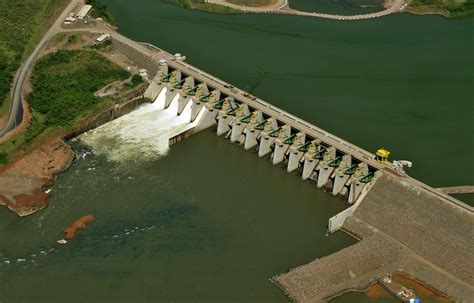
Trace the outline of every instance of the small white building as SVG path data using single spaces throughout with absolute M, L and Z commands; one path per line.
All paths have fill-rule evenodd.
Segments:
M 85 18 L 88 14 L 92 8 L 92 6 L 90 5 L 84 5 L 80 10 L 77 15 L 76 18 L 79 20 L 81 20 Z
M 111 35 L 109 34 L 102 34 L 102 35 L 97 38 L 96 37 L 96 42 L 99 43 L 101 43 L 110 39 L 111 37 Z
M 64 24 L 65 23 L 69 22 L 70 23 L 68 24 L 73 23 L 77 20 L 73 17 L 71 16 L 66 17 L 68 18 L 65 18 Z

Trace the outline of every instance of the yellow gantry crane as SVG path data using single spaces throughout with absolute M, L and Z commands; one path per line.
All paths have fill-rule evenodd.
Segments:
M 390 155 L 390 152 L 387 150 L 383 148 L 381 148 L 377 150 L 375 159 L 379 162 L 381 163 L 385 163 L 388 162 L 388 159 Z

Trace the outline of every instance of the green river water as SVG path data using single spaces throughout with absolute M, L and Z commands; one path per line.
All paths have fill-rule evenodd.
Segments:
M 347 207 L 343 201 L 265 161 L 207 130 L 173 146 L 166 156 L 151 161 L 137 157 L 119 163 L 111 161 L 103 154 L 89 153 L 90 149 L 79 142 L 72 143 L 78 155 L 73 166 L 58 177 L 47 209 L 21 220 L 4 208 L 0 208 L 0 302 L 289 302 L 269 280 L 272 276 L 355 243 L 353 239 L 340 232 L 326 236 L 327 219 Z M 187 10 L 155 0 L 107 0 L 107 4 L 120 24 L 120 32 L 138 41 L 150 42 L 166 50 L 186 54 L 188 62 L 243 89 L 254 88 L 254 94 L 341 137 L 372 151 L 382 146 L 392 151 L 394 158 L 411 160 L 415 164 L 409 173 L 433 186 L 444 186 L 473 183 L 473 113 L 472 87 L 474 78 L 473 39 L 474 17 L 451 21 L 440 17 L 417 17 L 404 14 L 359 22 L 340 22 L 302 17 L 266 15 L 219 15 Z M 55 241 L 63 237 L 62 231 L 78 218 L 91 213 L 98 219 L 66 246 L 58 246 Z M 388 302 L 366 297 L 362 294 L 349 294 L 338 298 L 336 302 Z

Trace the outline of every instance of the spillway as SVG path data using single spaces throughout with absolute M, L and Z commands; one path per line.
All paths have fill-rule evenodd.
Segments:
M 108 159 L 119 162 L 128 160 L 132 160 L 138 157 L 142 160 L 144 159 L 155 159 L 165 155 L 169 149 L 169 139 L 194 127 L 200 120 L 200 114 L 193 122 L 189 122 L 191 119 L 191 103 L 187 104 L 182 111 L 181 115 L 177 116 L 179 95 L 175 96 L 167 109 L 164 108 L 167 89 L 165 87 L 156 98 L 154 102 L 150 104 L 145 104 L 134 111 L 128 114 L 83 134 L 79 138 L 82 142 L 94 149 L 97 153 L 106 155 Z

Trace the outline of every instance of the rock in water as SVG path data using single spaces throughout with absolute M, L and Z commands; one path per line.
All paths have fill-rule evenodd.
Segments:
M 74 222 L 70 227 L 65 230 L 65 236 L 66 240 L 68 240 L 72 239 L 75 235 L 78 229 L 85 229 L 87 225 L 95 220 L 95 217 L 92 215 L 86 215 Z

